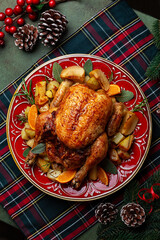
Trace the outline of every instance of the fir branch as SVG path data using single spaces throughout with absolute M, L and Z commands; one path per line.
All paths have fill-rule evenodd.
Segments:
M 153 25 L 153 34 L 155 39 L 155 43 L 158 49 L 160 49 L 160 20 L 156 20 Z
M 158 51 L 154 58 L 152 60 L 146 71 L 145 75 L 149 78 L 153 79 L 157 79 L 160 78 L 160 51 Z
M 126 204 L 130 202 L 136 202 L 137 196 L 140 186 L 139 182 L 135 180 L 131 181 L 127 186 L 124 194 L 124 204 Z

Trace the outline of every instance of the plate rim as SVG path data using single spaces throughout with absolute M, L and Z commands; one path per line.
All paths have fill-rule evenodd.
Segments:
M 151 143 L 152 135 L 152 118 L 149 104 L 147 101 L 146 107 L 148 112 L 149 134 L 148 141 L 145 152 L 138 165 L 135 171 L 123 182 L 118 186 L 110 191 L 106 193 L 105 192 L 103 193 L 99 196 L 93 196 L 85 198 L 79 197 L 80 198 L 74 197 L 62 196 L 55 193 L 47 190 L 40 186 L 26 174 L 22 167 L 19 164 L 14 154 L 11 143 L 10 144 L 9 131 L 9 123 L 10 123 L 9 119 L 15 95 L 19 90 L 21 86 L 22 82 L 21 82 L 15 91 L 11 99 L 7 113 L 6 124 L 6 129 L 7 141 L 11 155 L 18 168 L 25 178 L 30 182 L 37 188 L 44 193 L 57 198 L 70 201 L 83 202 L 91 201 L 100 199 L 111 195 L 118 191 L 128 184 L 137 174 L 140 170 L 148 154 Z M 50 63 L 55 62 L 61 59 L 69 58 L 74 57 L 79 57 L 92 58 L 109 63 L 117 68 L 118 68 L 123 72 L 130 78 L 131 78 L 143 97 L 144 98 L 146 97 L 140 86 L 132 75 L 125 69 L 121 66 L 109 60 L 99 56 L 87 54 L 78 53 L 76 54 L 77 53 L 73 54 L 62 55 L 49 60 L 37 67 L 28 74 L 24 79 L 27 81 L 29 77 L 41 68 Z

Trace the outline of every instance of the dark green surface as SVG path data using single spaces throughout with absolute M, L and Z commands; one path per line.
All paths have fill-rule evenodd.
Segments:
M 27 53 L 23 51 L 18 49 L 14 44 L 14 39 L 11 35 L 6 34 L 5 40 L 6 44 L 5 48 L 0 48 L 0 70 L 1 74 L 0 79 L 0 90 L 1 90 L 25 71 L 40 58 L 53 48 L 50 47 L 44 47 L 40 42 L 37 46 L 35 50 L 31 53 Z M 96 0 L 98 1 L 92 0 L 75 0 L 57 5 L 56 9 L 58 10 L 66 16 L 69 22 L 67 28 L 67 33 L 65 34 L 63 39 L 67 38 L 71 34 L 86 21 L 100 10 L 106 6 L 112 0 Z M 92 235 L 92 240 L 96 240 L 96 232 L 98 224 L 90 229 L 80 237 L 77 238 L 85 240 L 91 239 Z M 149 29 L 151 30 L 154 18 L 150 17 L 137 11 L 136 12 Z M 5 210 L 0 207 L 0 219 L 14 226 L 16 225 L 14 223 L 8 215 Z M 0 11 L 4 11 L 8 7 L 14 7 L 16 1 L 10 0 L 4 1 L 0 0 Z M 37 22 L 33 22 L 34 25 L 37 25 Z M 26 22 L 31 22 L 27 19 L 26 17 Z
M 18 49 L 19 48 L 15 46 L 13 37 L 6 33 L 5 40 L 6 44 L 5 48 L 0 48 L 0 70 L 1 74 L 0 81 L 0 91 L 7 85 L 28 69 L 33 64 L 40 58 L 52 49 L 52 47 L 44 47 L 40 41 L 32 53 L 28 53 Z M 68 36 L 72 33 L 86 21 L 100 10 L 106 6 L 112 0 L 101 0 L 97 1 L 91 0 L 75 0 L 73 1 L 65 2 L 57 5 L 56 8 L 58 10 L 67 17 L 68 21 L 67 30 L 62 39 L 69 37 Z M 6 1 L 0 0 L 0 11 L 4 11 L 6 7 L 14 7 L 16 0 L 8 0 Z M 37 25 L 37 22 L 31 22 L 26 16 L 26 23 L 32 23 L 33 25 Z

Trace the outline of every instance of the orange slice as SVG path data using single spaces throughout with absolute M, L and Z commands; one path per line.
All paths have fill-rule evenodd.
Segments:
M 107 92 L 107 93 L 109 96 L 113 96 L 121 93 L 121 90 L 119 86 L 115 84 L 110 84 L 110 86 Z
M 67 170 L 69 171 L 65 171 L 58 176 L 55 180 L 61 183 L 66 183 L 72 180 L 74 177 L 76 173 L 76 171 L 74 170 Z
M 108 185 L 109 181 L 107 174 L 104 169 L 98 166 L 98 171 L 97 176 L 98 178 L 103 184 Z
M 32 105 L 29 111 L 28 116 L 28 122 L 30 126 L 33 130 L 35 130 L 35 126 L 38 113 L 38 111 L 36 105 L 34 105 L 36 104 Z

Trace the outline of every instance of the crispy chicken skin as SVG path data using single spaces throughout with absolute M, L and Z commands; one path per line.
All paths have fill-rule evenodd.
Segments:
M 72 149 L 81 149 L 94 142 L 94 140 L 104 132 L 106 124 L 111 113 L 111 109 L 112 103 L 111 98 L 108 97 L 103 90 L 99 93 L 89 88 L 82 84 L 76 84 L 78 85 L 71 86 L 65 95 L 61 103 L 56 115 L 55 126 L 56 124 L 56 132 L 59 139 L 68 147 Z
M 72 181 L 72 186 L 75 188 L 79 188 L 81 183 L 82 183 L 84 179 L 87 175 L 88 171 L 93 167 L 101 162 L 105 157 L 107 153 L 108 149 L 108 140 L 107 135 L 106 133 L 102 133 L 95 141 L 91 147 L 90 155 L 86 158 L 86 160 L 84 164 L 76 174 L 76 175 Z

